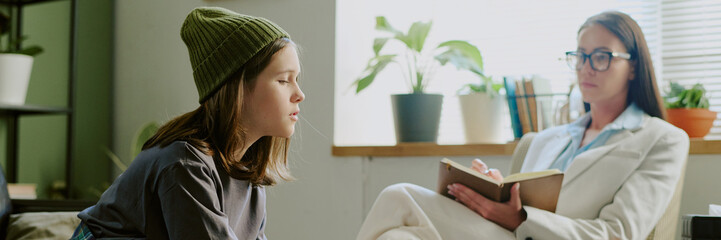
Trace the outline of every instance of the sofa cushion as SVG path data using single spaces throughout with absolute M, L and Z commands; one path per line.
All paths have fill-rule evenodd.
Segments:
M 12 214 L 9 219 L 9 223 L 7 231 L 7 239 L 60 239 L 65 240 L 69 239 L 80 222 L 80 220 L 77 216 L 78 212 L 32 212 L 30 213 Z

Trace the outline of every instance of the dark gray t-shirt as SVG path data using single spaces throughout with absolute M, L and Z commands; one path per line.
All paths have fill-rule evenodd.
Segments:
M 125 172 L 119 176 L 102 196 L 96 205 L 81 212 L 78 216 L 89 228 L 96 237 L 107 238 L 189 239 L 266 239 L 264 232 L 265 224 L 265 191 L 263 187 L 254 186 L 247 181 L 235 179 L 229 176 L 223 168 L 211 158 L 186 142 L 177 141 L 163 148 L 156 147 L 142 151 Z

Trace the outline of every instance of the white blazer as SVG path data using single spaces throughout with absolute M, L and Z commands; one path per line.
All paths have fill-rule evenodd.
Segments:
M 526 206 L 527 220 L 518 227 L 515 232 L 517 239 L 609 239 L 645 239 L 665 211 L 672 196 L 682 168 L 688 156 L 689 138 L 685 132 L 662 120 L 644 114 L 642 124 L 636 129 L 624 130 L 612 136 L 604 145 L 589 150 L 578 155 L 566 170 L 555 214 L 550 212 Z M 567 133 L 564 125 L 543 131 L 536 136 L 530 146 L 520 172 L 544 170 L 548 168 L 572 139 Z

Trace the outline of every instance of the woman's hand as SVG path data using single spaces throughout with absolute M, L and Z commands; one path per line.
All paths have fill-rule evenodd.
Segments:
M 488 168 L 488 166 L 483 162 L 479 159 L 474 159 L 472 162 L 471 169 L 475 170 L 492 178 L 500 182 L 503 181 L 503 177 L 499 170 L 494 168 Z
M 519 190 L 520 186 L 519 183 L 514 184 L 511 189 L 511 196 L 509 201 L 501 203 L 490 200 L 477 193 L 471 189 L 461 184 L 455 183 L 448 186 L 448 193 L 453 196 L 455 196 L 457 201 L 463 204 L 483 217 L 512 232 L 524 221 L 526 220 L 526 213 L 523 209 L 521 203 Z

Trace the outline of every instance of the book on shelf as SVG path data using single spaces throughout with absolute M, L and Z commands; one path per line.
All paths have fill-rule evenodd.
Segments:
M 37 199 L 36 186 L 36 184 L 26 184 L 12 183 L 8 183 L 7 186 L 9 195 L 11 199 Z
M 527 98 L 523 84 L 523 80 L 514 81 L 515 87 L 516 101 L 518 109 L 519 118 L 521 125 L 521 127 L 523 134 L 527 133 L 532 131 L 530 118 L 529 109 Z
M 562 183 L 564 174 L 556 169 L 534 172 L 512 174 L 504 178 L 503 181 L 498 181 L 488 176 L 446 158 L 440 161 L 438 180 L 437 192 L 442 195 L 454 199 L 447 191 L 448 184 L 458 183 L 463 184 L 487 198 L 497 202 L 507 202 L 510 198 L 510 190 L 514 183 L 521 183 L 520 196 L 522 204 L 551 212 L 555 212 L 556 206 Z
M 511 121 L 511 126 L 514 134 L 514 138 L 519 139 L 522 137 L 523 133 L 520 121 L 518 112 L 516 91 L 515 82 L 510 78 L 504 76 L 504 85 L 506 92 L 507 98 L 507 102 L 509 109 L 509 113 Z
M 533 83 L 533 79 L 528 79 L 524 78 L 520 81 L 522 81 L 522 85 L 524 89 L 526 105 L 528 107 L 529 123 L 531 132 L 539 132 L 539 121 L 538 116 L 539 112 L 537 110 L 537 105 L 534 88 Z
M 553 110 L 553 95 L 550 80 L 539 76 L 535 74 L 532 78 L 532 85 L 535 95 L 541 97 L 536 97 L 537 108 L 538 116 L 538 127 L 536 128 L 538 132 L 551 127 L 554 125 L 552 116 L 554 115 Z
M 550 80 L 534 75 L 533 76 L 516 78 L 512 77 L 504 77 L 504 84 L 508 100 L 509 112 L 514 133 L 514 138 L 519 138 L 524 134 L 530 132 L 539 132 L 554 125 L 553 119 L 554 113 L 553 107 L 554 95 L 551 90 Z

